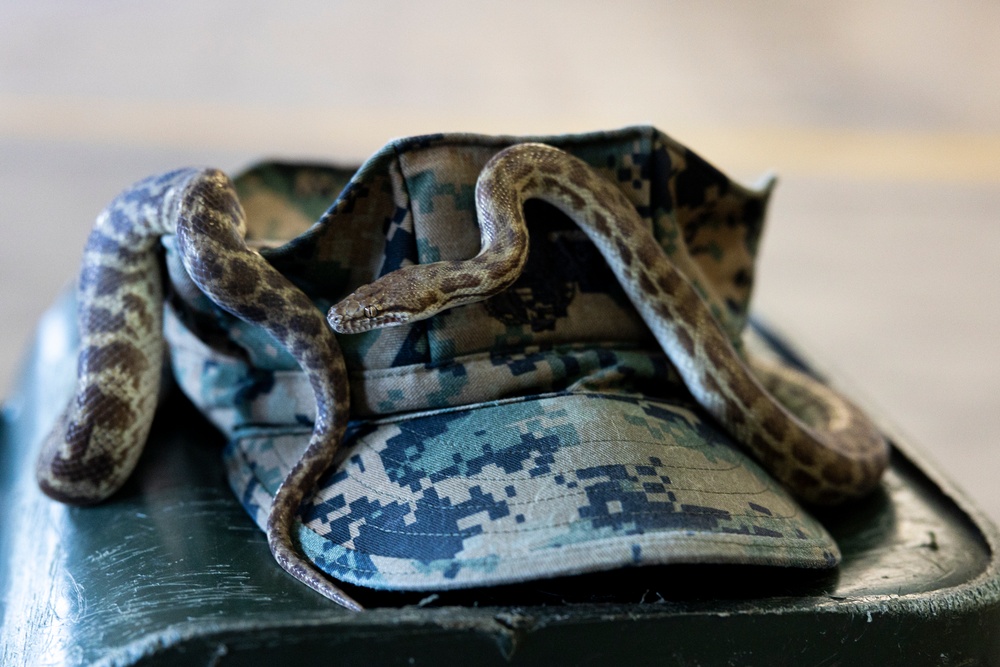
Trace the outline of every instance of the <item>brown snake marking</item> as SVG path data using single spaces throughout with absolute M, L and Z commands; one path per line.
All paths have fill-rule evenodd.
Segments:
M 328 321 L 338 332 L 351 333 L 423 319 L 450 308 L 482 300 L 507 288 L 517 279 L 527 259 L 528 235 L 522 210 L 525 200 L 539 198 L 559 208 L 579 225 L 599 249 L 636 308 L 697 401 L 739 442 L 751 451 L 770 473 L 803 501 L 830 505 L 867 494 L 876 486 L 888 463 L 888 445 L 868 417 L 843 397 L 803 373 L 753 360 L 745 363 L 710 310 L 717 305 L 710 293 L 699 293 L 692 283 L 707 285 L 696 264 L 682 258 L 683 266 L 676 268 L 624 194 L 579 159 L 543 144 L 520 144 L 498 153 L 484 168 L 477 182 L 476 200 L 481 236 L 481 250 L 473 259 L 406 266 L 360 288 L 329 310 Z
M 164 346 L 162 330 L 163 289 L 157 244 L 162 235 L 176 233 L 181 260 L 197 286 L 222 307 L 242 319 L 262 326 L 294 356 L 308 376 L 316 401 L 316 418 L 309 446 L 276 492 L 265 528 L 269 546 L 277 562 L 289 573 L 324 596 L 352 610 L 362 609 L 298 552 L 292 537 L 297 512 L 305 495 L 329 467 L 345 430 L 349 414 L 349 388 L 344 363 L 336 338 L 310 299 L 244 243 L 245 217 L 230 179 L 220 171 L 188 169 L 146 179 L 118 196 L 100 215 L 86 245 L 78 290 L 80 345 L 77 392 L 43 444 L 35 472 L 40 486 L 51 498 L 76 505 L 101 502 L 120 488 L 133 469 L 146 441 L 156 405 Z

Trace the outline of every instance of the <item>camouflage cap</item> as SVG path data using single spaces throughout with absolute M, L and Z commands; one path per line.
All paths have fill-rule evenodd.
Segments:
M 423 322 L 339 338 L 350 374 L 352 419 L 337 462 L 302 509 L 299 539 L 318 566 L 341 581 L 382 589 L 427 590 L 490 585 L 647 564 L 728 563 L 814 568 L 835 567 L 840 555 L 829 534 L 695 405 L 593 245 L 567 217 L 541 202 L 529 202 L 525 209 L 532 234 L 528 266 L 514 287 L 490 300 L 454 309 Z M 738 346 L 745 326 L 757 245 L 770 187 L 744 189 L 678 143 L 650 127 L 581 135 L 519 138 L 453 134 L 394 140 L 356 170 L 323 165 L 265 163 L 235 179 L 248 217 L 248 239 L 324 310 L 358 286 L 405 264 L 471 257 L 480 244 L 473 195 L 477 173 L 495 152 L 517 141 L 542 141 L 574 153 L 621 187 L 674 260 L 698 263 L 715 313 Z M 169 236 L 164 242 L 175 291 L 165 321 L 175 375 L 187 395 L 230 439 L 225 455 L 231 485 L 250 515 L 263 528 L 273 494 L 308 442 L 315 406 L 310 386 L 292 358 L 263 331 L 228 316 L 186 282 Z

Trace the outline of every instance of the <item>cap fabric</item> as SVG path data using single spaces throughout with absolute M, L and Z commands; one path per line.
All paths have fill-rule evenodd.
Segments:
M 302 508 L 299 536 L 304 551 L 319 567 L 341 581 L 380 589 L 427 590 L 493 585 L 647 564 L 716 563 L 828 568 L 840 561 L 837 546 L 827 532 L 695 405 L 593 245 L 570 219 L 543 203 L 528 202 L 526 212 L 532 241 L 528 264 L 520 280 L 503 294 L 410 325 L 339 337 L 350 374 L 352 419 L 337 462 Z M 699 264 L 727 331 L 737 342 L 746 321 L 755 254 L 768 193 L 741 187 L 676 142 L 650 127 L 584 135 L 528 138 L 439 135 L 393 141 L 357 169 L 267 162 L 235 179 L 248 218 L 248 238 L 324 311 L 355 288 L 406 264 L 473 257 L 480 239 L 473 197 L 477 173 L 493 154 L 514 142 L 541 141 L 575 154 L 620 186 L 670 254 Z M 251 517 L 263 528 L 274 492 L 308 443 L 315 404 L 309 384 L 294 361 L 269 335 L 222 312 L 187 282 L 168 236 L 168 265 L 175 288 L 165 324 L 175 375 L 186 394 L 230 439 L 225 455 L 230 484 Z

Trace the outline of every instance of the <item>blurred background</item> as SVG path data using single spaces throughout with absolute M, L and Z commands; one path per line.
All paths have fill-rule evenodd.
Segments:
M 423 2 L 170 2 L 0 0 L 0 397 L 13 387 L 17 364 L 40 314 L 72 279 L 95 214 L 125 186 L 149 174 L 193 163 L 235 171 L 262 157 L 358 163 L 392 137 L 428 132 L 561 133 L 652 123 L 736 178 L 748 183 L 773 168 L 780 176 L 762 246 L 754 308 L 818 360 L 837 380 L 925 450 L 995 520 L 1000 519 L 1000 350 L 1000 80 L 1000 4 L 986 1 L 844 0 L 837 2 L 665 2 L 428 0 Z

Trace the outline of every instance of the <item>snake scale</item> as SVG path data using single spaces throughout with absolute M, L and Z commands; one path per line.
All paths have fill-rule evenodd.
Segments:
M 329 467 L 346 428 L 349 412 L 348 378 L 337 340 L 310 299 L 244 243 L 245 217 L 230 178 L 220 171 L 187 169 L 145 179 L 117 197 L 99 216 L 85 248 L 78 290 L 80 347 L 77 390 L 59 422 L 43 444 L 35 474 L 41 489 L 54 499 L 73 504 L 91 504 L 105 499 L 122 486 L 134 467 L 148 435 L 156 404 L 164 345 L 162 330 L 163 287 L 156 245 L 161 236 L 174 233 L 183 264 L 197 286 L 226 311 L 264 328 L 294 356 L 307 374 L 316 399 L 316 418 L 308 448 L 275 493 L 266 528 L 269 546 L 277 562 L 293 576 L 330 599 L 352 610 L 361 608 L 297 551 L 292 538 L 295 518 L 304 496 Z
M 834 503 L 865 494 L 874 487 L 887 464 L 888 446 L 864 414 L 834 392 L 799 372 L 743 361 L 687 276 L 675 267 L 621 191 L 577 159 L 547 145 L 523 144 L 499 152 L 482 171 L 475 189 L 483 249 L 474 259 L 404 267 L 360 288 L 332 308 L 326 320 L 310 299 L 245 244 L 245 217 L 230 179 L 219 171 L 187 169 L 145 179 L 119 195 L 99 216 L 85 249 L 78 290 L 80 344 L 77 391 L 41 449 L 36 472 L 40 487 L 55 500 L 76 504 L 100 503 L 121 487 L 133 469 L 147 437 L 155 409 L 164 347 L 162 331 L 163 286 L 157 246 L 160 236 L 175 233 L 182 262 L 196 285 L 222 308 L 265 329 L 294 356 L 308 376 L 316 401 L 316 418 L 308 447 L 275 494 L 266 529 L 269 546 L 279 564 L 297 579 L 348 609 L 362 609 L 297 551 L 292 535 L 300 503 L 331 464 L 349 418 L 349 388 L 343 357 L 331 328 L 350 333 L 423 319 L 452 307 L 485 299 L 509 287 L 519 275 L 527 258 L 528 237 L 522 210 L 525 200 L 538 197 L 560 208 L 580 225 L 601 251 L 633 303 L 698 402 L 795 494 L 811 502 Z M 821 415 L 809 425 L 773 397 L 791 387 Z M 697 273 L 697 265 L 687 261 L 683 270 Z
M 523 211 L 523 202 L 536 197 L 557 207 L 576 222 L 596 246 L 697 402 L 794 494 L 812 503 L 833 504 L 868 493 L 878 482 L 888 462 L 888 446 L 873 423 L 852 403 L 804 374 L 755 361 L 745 362 L 733 345 L 692 280 L 698 281 L 700 272 L 694 262 L 685 260 L 683 272 L 672 262 L 622 191 L 579 159 L 545 144 L 520 144 L 501 151 L 488 162 L 479 176 L 475 193 L 482 249 L 473 259 L 413 265 L 396 270 L 359 289 L 329 310 L 328 321 L 339 332 L 350 333 L 422 319 L 456 306 L 482 300 L 507 289 L 519 276 L 527 260 L 529 242 Z M 798 417 L 765 387 L 780 388 L 796 387 L 797 401 L 812 406 L 809 420 Z

